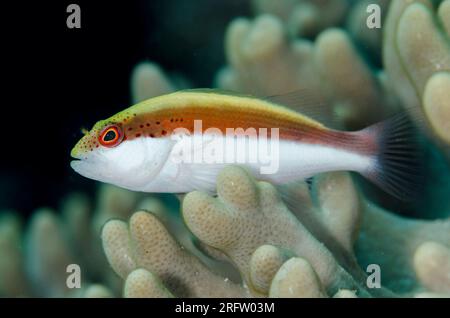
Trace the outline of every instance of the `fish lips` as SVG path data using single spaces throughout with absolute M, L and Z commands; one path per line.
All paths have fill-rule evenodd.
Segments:
M 114 170 L 108 161 L 101 153 L 97 152 L 92 152 L 87 154 L 81 155 L 72 156 L 75 160 L 71 160 L 70 164 L 73 170 L 84 177 L 98 181 L 105 182 L 114 182 L 117 178 L 116 173 L 111 172 Z
M 92 160 L 84 159 L 71 160 L 70 165 L 74 171 L 83 176 L 87 178 L 94 179 L 98 179 L 98 169 L 97 165 L 92 162 Z
M 70 162 L 72 169 L 82 176 L 93 179 L 98 180 L 101 174 L 101 169 L 98 168 L 101 163 L 98 156 L 94 156 L 89 154 L 74 154 L 72 151 L 71 157 L 75 159 Z

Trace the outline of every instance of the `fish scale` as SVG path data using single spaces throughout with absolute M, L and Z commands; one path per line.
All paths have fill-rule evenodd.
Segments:
M 407 198 L 415 187 L 410 174 L 399 168 L 410 168 L 416 165 L 415 156 L 409 151 L 415 147 L 402 146 L 412 144 L 413 138 L 398 138 L 399 134 L 409 134 L 412 130 L 407 117 L 402 115 L 354 132 L 335 130 L 306 115 L 266 99 L 214 90 L 184 90 L 143 101 L 105 120 L 100 121 L 76 144 L 71 153 L 75 159 L 71 166 L 82 175 L 97 180 L 114 184 L 132 190 L 148 192 L 169 192 L 176 193 L 197 190 L 214 191 L 215 178 L 225 164 L 236 164 L 246 167 L 259 179 L 281 184 L 310 177 L 317 173 L 340 170 L 356 171 L 399 198 Z M 238 160 L 239 154 L 227 161 L 189 162 L 190 158 L 206 158 L 205 153 L 219 152 L 228 155 L 237 150 L 234 142 L 244 142 L 246 148 L 240 148 L 240 155 L 260 150 L 263 142 L 268 143 L 277 151 L 276 170 L 264 174 L 264 160 Z M 183 139 L 173 138 L 183 134 Z M 188 148 L 184 153 L 178 150 Z M 227 134 L 231 128 L 233 135 Z

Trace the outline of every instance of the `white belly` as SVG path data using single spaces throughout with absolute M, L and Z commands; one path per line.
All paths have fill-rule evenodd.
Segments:
M 201 136 L 189 136 L 177 141 L 171 152 L 167 161 L 156 178 L 150 182 L 142 191 L 159 192 L 183 193 L 195 190 L 214 191 L 216 178 L 221 169 L 230 164 L 244 166 L 258 179 L 268 181 L 274 184 L 281 184 L 307 178 L 322 172 L 344 170 L 362 172 L 370 166 L 372 158 L 342 149 L 314 144 L 308 144 L 291 141 L 236 137 L 232 138 L 224 136 L 206 139 Z

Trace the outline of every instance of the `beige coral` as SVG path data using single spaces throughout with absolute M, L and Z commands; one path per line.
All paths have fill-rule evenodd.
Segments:
M 169 292 L 155 275 L 144 269 L 136 269 L 129 274 L 126 278 L 124 289 L 124 297 L 129 298 L 170 298 L 174 296 Z
M 132 99 L 134 103 L 136 103 L 161 94 L 168 93 L 174 90 L 174 86 L 163 72 L 159 66 L 154 63 L 148 62 L 141 62 L 140 64 L 136 65 L 133 71 L 131 78 L 131 89 Z
M 285 22 L 286 28 L 292 36 L 313 36 L 323 29 L 337 25 L 343 20 L 350 4 L 345 0 L 318 0 L 314 1 L 296 0 L 280 0 L 276 1 L 268 0 L 254 0 L 253 5 L 254 11 L 258 14 L 270 14 L 278 17 Z
M 275 275 L 280 268 L 287 260 L 294 255 L 290 252 L 271 245 L 262 245 L 252 254 L 249 265 L 250 271 L 249 278 L 252 283 L 254 289 L 258 292 L 263 293 L 267 293 L 271 285 Z
M 86 298 L 109 298 L 113 297 L 113 293 L 106 287 L 100 284 L 92 284 L 84 290 L 81 297 Z
M 190 252 L 196 245 L 187 250 L 175 240 L 165 227 L 186 232 L 186 228 L 169 226 L 148 212 L 138 212 L 132 215 L 129 224 L 116 219 L 107 222 L 102 231 L 103 245 L 112 267 L 124 280 L 123 296 L 131 297 L 212 296 L 216 297 L 239 296 L 304 297 L 363 297 L 371 294 L 389 296 L 394 295 L 385 290 L 368 291 L 364 285 L 364 276 L 353 261 L 353 245 L 358 235 L 356 253 L 363 268 L 368 263 L 379 263 L 382 269 L 383 285 L 403 295 L 424 297 L 448 295 L 448 255 L 450 220 L 434 221 L 409 221 L 393 215 L 361 200 L 347 173 L 331 173 L 316 177 L 312 185 L 312 200 L 306 183 L 298 183 L 278 189 L 293 213 L 285 206 L 274 187 L 264 182 L 255 182 L 245 171 L 234 166 L 223 171 L 219 180 L 219 194 L 217 198 L 197 192 L 186 195 L 184 202 L 184 216 L 190 229 L 210 248 Z M 30 281 L 34 286 L 47 277 L 45 273 L 64 268 L 71 256 L 67 239 L 61 235 L 62 223 L 49 211 L 42 210 L 32 224 L 29 236 L 36 238 L 36 244 L 43 244 L 41 232 L 56 233 L 46 237 L 54 242 L 46 247 L 59 246 L 42 252 L 34 246 L 35 256 L 25 256 L 29 263 L 55 262 L 63 265 L 40 266 L 36 268 L 31 281 L 23 274 L 22 281 Z M 60 274 L 53 284 L 45 285 L 46 295 L 63 295 L 75 297 L 109 297 L 116 294 L 106 285 L 91 285 L 84 281 L 82 291 L 69 292 L 64 285 L 66 276 Z M 217 255 L 234 263 L 243 277 L 243 284 L 218 272 L 218 268 L 211 258 Z M 136 205 L 155 209 L 160 218 L 170 213 L 156 198 L 148 198 Z M 16 230 L 1 231 L 2 235 L 1 246 L 15 246 L 11 238 L 20 236 Z M 64 215 L 72 214 L 71 220 L 85 220 L 70 209 L 78 210 L 69 199 Z M 82 223 L 72 226 L 68 234 L 79 232 Z M 19 265 L 21 256 L 19 252 L 16 257 Z M 10 273 L 18 270 L 10 265 Z M 293 197 L 296 205 L 288 203 Z M 358 221 L 362 217 L 361 231 Z
M 416 274 L 425 287 L 436 292 L 445 293 L 450 294 L 450 248 L 440 243 L 432 241 L 426 241 L 417 248 L 414 254 L 414 266 Z
M 183 217 L 194 237 L 172 217 L 156 211 L 152 222 L 159 225 L 158 233 L 168 234 L 162 224 L 172 233 L 177 233 L 177 240 L 188 247 L 184 250 L 189 260 L 201 260 L 203 272 L 210 273 L 211 258 L 231 261 L 238 269 L 244 284 L 235 288 L 248 288 L 251 295 L 290 296 L 320 296 L 349 297 L 375 295 L 393 296 L 389 290 L 368 290 L 364 284 L 365 275 L 360 267 L 379 260 L 386 281 L 384 285 L 399 295 L 447 295 L 446 269 L 448 242 L 448 220 L 435 222 L 410 221 L 394 216 L 361 198 L 346 173 L 327 174 L 314 179 L 312 201 L 307 186 L 301 183 L 275 189 L 267 183 L 256 183 L 240 169 L 224 171 L 218 181 L 218 198 L 198 192 L 189 193 L 183 200 Z M 360 127 L 396 111 L 396 95 L 408 106 L 421 105 L 436 136 L 446 142 L 448 137 L 447 103 L 448 97 L 447 44 L 449 0 L 443 1 L 437 10 L 445 32 L 435 25 L 431 6 L 400 0 L 392 4 L 385 24 L 386 36 L 383 54 L 386 72 L 375 73 L 361 56 L 345 30 L 328 29 L 319 34 L 314 43 L 301 39 L 290 39 L 285 35 L 302 34 L 318 34 L 324 27 L 315 20 L 318 6 L 304 1 L 253 2 L 257 11 L 285 18 L 286 23 L 272 15 L 264 14 L 251 21 L 241 18 L 232 22 L 227 32 L 225 43 L 229 64 L 217 74 L 216 81 L 219 87 L 261 95 L 272 95 L 304 88 L 321 91 L 330 109 L 346 127 Z M 126 259 L 108 258 L 123 278 L 136 271 L 149 287 L 148 293 L 142 292 L 142 285 L 138 285 L 136 296 L 170 296 L 181 292 L 161 277 L 160 261 L 134 256 L 137 237 L 130 236 L 132 221 L 127 233 L 125 222 L 109 221 L 108 225 L 120 225 L 122 232 L 118 250 L 128 249 L 126 253 L 133 261 L 127 267 Z M 353 35 L 374 50 L 380 46 L 380 31 L 358 33 L 364 20 L 366 1 L 352 9 L 347 25 Z M 168 81 L 158 68 L 138 65 L 136 77 L 143 96 L 152 83 L 151 76 L 156 76 L 155 86 L 168 90 Z M 426 55 L 414 55 L 421 49 L 413 38 L 419 34 L 433 49 Z M 405 235 L 397 233 L 399 228 L 408 230 L 412 239 L 405 243 Z M 189 289 L 196 292 L 199 287 L 188 280 Z M 421 20 L 411 29 L 412 18 Z M 435 263 L 440 265 L 440 269 L 431 271 Z M 150 204 L 148 210 L 161 209 Z M 169 277 L 177 272 L 169 268 Z M 169 246 L 177 246 L 173 238 Z M 302 10 L 293 10 L 301 3 Z M 383 258 L 378 250 L 387 252 Z M 382 1 L 384 11 L 388 2 Z M 336 10 L 337 21 L 342 18 Z M 201 241 L 192 245 L 196 237 Z M 353 249 L 356 241 L 356 256 Z M 171 241 L 168 235 L 164 241 Z
M 232 282 L 203 262 L 195 255 L 176 242 L 158 218 L 147 212 L 136 212 L 128 223 L 113 220 L 106 223 L 102 234 L 104 247 L 112 266 L 120 276 L 130 282 L 130 289 L 123 291 L 125 295 L 136 297 L 176 296 L 223 297 L 227 295 L 243 296 L 296 297 L 345 297 L 390 296 L 399 295 L 423 297 L 431 295 L 445 296 L 448 291 L 448 255 L 450 220 L 434 221 L 414 221 L 395 216 L 361 199 L 348 175 L 344 173 L 330 173 L 317 177 L 312 186 L 312 200 L 308 199 L 309 191 L 303 182 L 278 189 L 293 212 L 289 211 L 274 187 L 264 182 L 255 182 L 245 171 L 237 167 L 226 167 L 217 180 L 218 197 L 199 192 L 191 192 L 183 199 L 183 217 L 192 233 L 205 244 L 220 252 L 235 265 L 244 282 Z M 382 286 L 391 288 L 371 289 L 366 286 L 366 275 L 363 270 L 367 264 L 379 264 L 382 271 Z M 143 284 L 130 274 L 137 270 L 136 277 L 143 277 Z M 299 203 L 296 207 L 289 204 L 289 197 Z M 356 239 L 356 256 L 352 249 Z M 361 228 L 358 221 L 361 217 Z
M 283 248 L 308 260 L 313 266 L 324 286 L 332 292 L 338 285 L 361 289 L 358 284 L 336 261 L 328 249 L 319 241 L 295 218 L 281 201 L 274 187 L 264 182 L 255 183 L 243 170 L 231 167 L 226 169 L 219 176 L 217 182 L 218 197 L 214 198 L 200 192 L 190 192 L 183 201 L 183 216 L 189 228 L 199 239 L 207 244 L 224 252 L 233 262 L 242 274 L 249 287 L 254 288 L 251 281 L 249 267 L 251 255 L 259 246 L 268 244 Z M 349 234 L 344 232 L 343 236 Z
M 52 210 L 43 209 L 36 212 L 33 216 L 30 226 L 25 245 L 27 249 L 26 269 L 35 292 L 44 292 L 43 296 L 50 297 L 54 297 L 58 295 L 68 296 L 71 291 L 66 284 L 67 275 L 66 271 L 67 265 L 75 263 L 67 245 L 67 241 L 64 237 L 60 221 Z
M 450 110 L 450 103 L 446 95 L 450 88 L 450 83 L 447 78 L 450 71 L 450 49 L 448 21 L 450 20 L 449 0 L 443 1 L 435 14 L 431 1 L 413 1 L 399 0 L 391 3 L 385 25 L 385 44 L 383 48 L 383 59 L 389 82 L 395 90 L 396 94 L 400 96 L 405 109 L 424 109 L 424 114 L 427 119 L 434 134 L 442 141 L 448 144 L 449 138 L 448 121 Z M 439 27 L 438 18 L 444 27 Z
M 362 267 L 372 263 L 378 264 L 382 270 L 384 285 L 400 294 L 411 296 L 418 293 L 429 292 L 449 296 L 448 290 L 450 281 L 448 279 L 448 250 L 450 246 L 450 218 L 431 221 L 408 219 L 395 215 L 372 204 L 368 203 L 364 205 L 361 233 L 354 249 Z
M 24 272 L 23 263 L 23 256 L 21 252 L 21 228 L 20 221 L 15 213 L 9 212 L 3 212 L 3 214 L 0 218 L 0 255 L 3 255 L 0 259 L 0 296 L 21 297 L 28 295 L 29 286 Z
M 283 265 L 295 253 L 274 246 L 264 245 L 266 241 L 299 250 L 289 243 L 306 239 L 305 243 L 299 244 L 309 250 L 309 254 L 317 266 L 318 270 L 330 280 L 334 280 L 333 274 L 341 272 L 340 279 L 352 281 L 351 277 L 341 269 L 334 269 L 334 273 L 328 273 L 331 267 L 339 267 L 323 246 L 312 238 L 311 234 L 305 229 L 296 232 L 301 225 L 295 223 L 295 219 L 276 197 L 276 192 L 269 184 L 261 183 L 262 190 L 261 197 L 267 200 L 259 203 L 266 207 L 265 211 L 273 210 L 268 217 L 258 211 L 259 207 L 254 181 L 242 170 L 230 167 L 222 175 L 222 190 L 226 192 L 228 182 L 239 184 L 240 196 L 233 199 L 234 194 L 219 192 L 221 196 L 231 201 L 221 208 L 217 207 L 216 199 L 197 192 L 189 194 L 183 201 L 184 218 L 203 243 L 218 249 L 228 256 L 239 269 L 245 280 L 244 285 L 237 285 L 226 278 L 214 274 L 190 252 L 177 243 L 158 219 L 148 212 L 136 212 L 131 218 L 128 226 L 124 221 L 114 220 L 107 222 L 102 231 L 103 245 L 110 264 L 119 275 L 128 281 L 129 274 L 140 268 L 146 270 L 135 275 L 146 277 L 146 284 L 164 295 L 168 296 L 165 290 L 177 296 L 202 296 L 223 297 L 228 295 L 241 296 L 249 295 L 247 288 L 250 284 L 250 291 L 254 296 L 268 295 L 270 287 L 272 296 L 282 296 L 287 282 L 283 278 L 289 273 L 295 276 L 298 271 L 306 270 L 313 271 L 310 267 Z M 135 288 L 136 280 L 132 278 L 129 286 L 125 288 L 124 294 L 137 296 L 145 294 L 129 292 Z M 317 291 L 310 291 L 302 296 L 324 293 L 321 286 Z M 228 210 L 234 207 L 236 219 L 230 218 Z M 298 280 L 288 280 L 294 284 L 291 288 L 302 286 Z M 254 235 L 246 238 L 238 234 L 248 229 L 248 235 Z M 288 235 L 280 229 L 287 226 L 290 230 Z M 255 230 L 259 227 L 268 229 L 259 233 Z M 219 220 L 207 215 L 204 213 L 213 213 Z M 243 216 L 249 223 L 243 222 L 239 215 Z M 137 285 L 136 290 L 142 290 L 142 285 Z M 158 282 L 156 277 L 160 277 L 162 285 Z M 280 275 L 278 280 L 273 280 L 276 275 Z M 276 220 L 279 213 L 281 220 Z M 274 236 L 271 240 L 269 232 Z
M 448 144 L 450 144 L 450 105 L 449 101 L 450 99 L 450 72 L 439 72 L 432 75 L 426 84 L 423 95 L 423 105 L 425 114 L 429 121 L 431 127 L 438 137 Z
M 124 279 L 136 269 L 142 268 L 153 274 L 145 274 L 147 282 L 153 286 L 155 282 L 151 283 L 151 275 L 157 275 L 169 291 L 177 296 L 196 297 L 208 295 L 210 297 L 241 297 L 246 295 L 245 290 L 225 278 L 218 276 L 210 270 L 194 256 L 175 241 L 160 221 L 150 213 L 142 211 L 133 214 L 128 225 L 121 221 L 112 220 L 106 223 L 102 231 L 102 239 L 104 248 L 109 261 L 116 272 Z M 129 288 L 138 288 L 129 286 L 125 294 L 132 295 Z M 136 284 L 134 277 L 130 284 Z M 141 272 L 135 275 L 145 275 Z
M 253 22 L 240 18 L 233 21 L 227 31 L 225 43 L 227 56 L 229 64 L 217 74 L 216 81 L 219 87 L 235 91 L 252 93 L 258 96 L 267 96 L 305 90 L 314 98 L 309 103 L 324 104 L 328 107 L 321 107 L 321 112 L 329 111 L 339 118 L 340 122 L 349 127 L 358 128 L 392 113 L 395 109 L 393 101 L 389 96 L 389 90 L 383 86 L 383 76 L 374 76 L 368 65 L 360 56 L 346 32 L 339 29 L 328 29 L 320 33 L 315 43 L 302 39 L 294 39 L 290 41 L 285 37 L 285 31 L 280 20 L 271 15 L 263 15 L 256 18 Z
M 136 208 L 142 196 L 108 185 L 102 185 L 99 190 L 94 210 L 87 196 L 80 193 L 72 193 L 64 198 L 59 212 L 46 208 L 39 209 L 34 212 L 28 226 L 24 229 L 16 213 L 5 214 L 0 221 L 0 292 L 0 296 L 45 297 L 107 297 L 116 296 L 122 287 L 122 283 L 108 266 L 101 244 L 99 236 L 101 224 L 105 219 L 116 218 L 127 218 Z M 70 264 L 80 265 L 81 274 L 81 288 L 70 289 L 66 283 L 70 273 L 66 271 Z
M 367 51 L 378 58 L 382 44 L 383 32 L 383 24 L 387 11 L 390 0 L 379 0 L 375 2 L 371 0 L 361 0 L 354 3 L 351 7 L 346 19 L 346 28 L 356 42 L 361 45 L 363 49 Z M 367 25 L 368 20 L 373 23 L 373 13 L 377 14 L 373 10 L 373 6 L 378 6 L 380 13 L 380 27 L 369 28 Z
M 290 259 L 283 264 L 276 274 L 271 285 L 269 294 L 270 296 L 286 298 L 321 298 L 325 297 L 325 292 L 322 291 L 322 287 L 320 281 L 311 265 L 304 259 L 295 257 Z

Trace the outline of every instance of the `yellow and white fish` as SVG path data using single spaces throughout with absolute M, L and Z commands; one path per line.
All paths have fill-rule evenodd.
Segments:
M 72 168 L 83 176 L 132 190 L 148 192 L 183 193 L 195 190 L 214 191 L 217 174 L 226 164 L 239 164 L 252 172 L 256 178 L 278 184 L 283 184 L 307 178 L 321 172 L 334 171 L 353 171 L 358 172 L 396 197 L 405 198 L 414 190 L 415 158 L 413 148 L 409 146 L 410 126 L 406 116 L 397 116 L 359 131 L 353 132 L 334 130 L 307 116 L 289 109 L 270 100 L 243 95 L 230 94 L 214 90 L 184 90 L 143 101 L 105 120 L 99 121 L 74 147 L 70 155 L 76 159 L 70 163 Z

